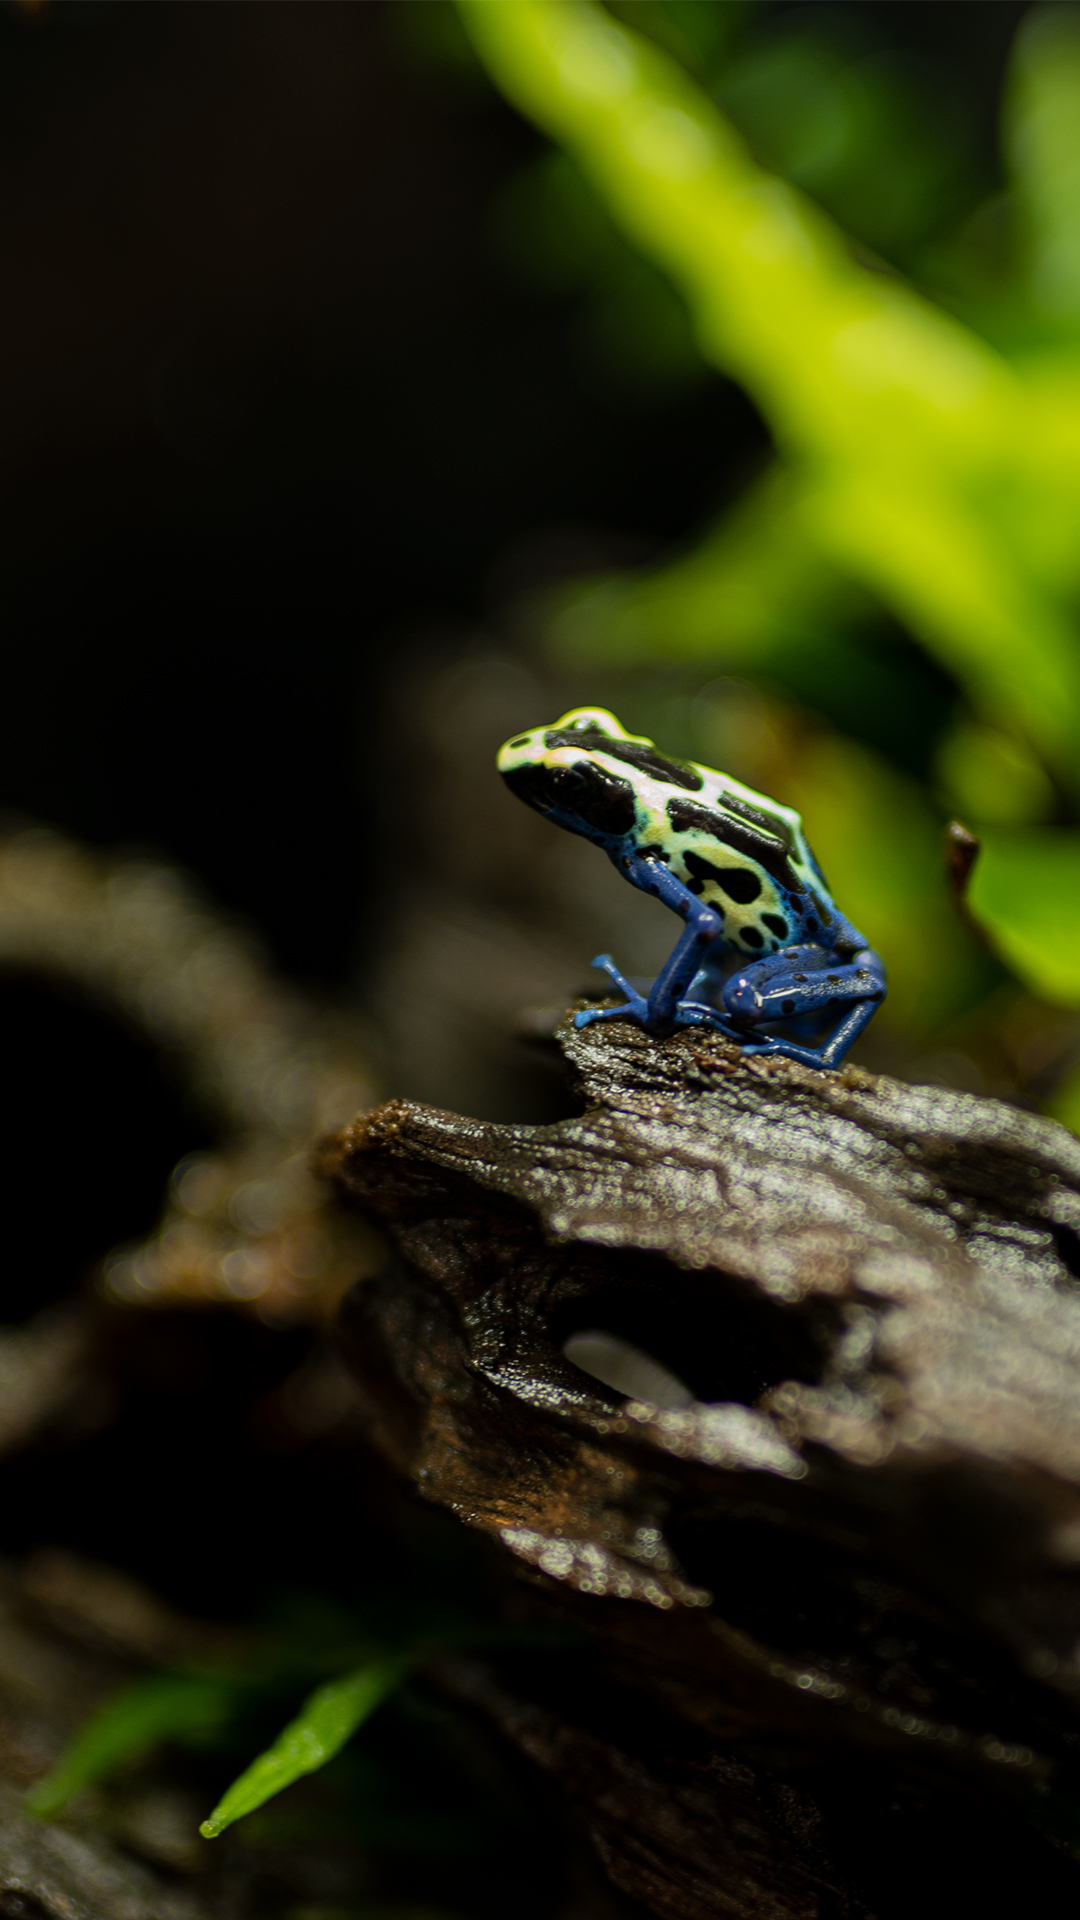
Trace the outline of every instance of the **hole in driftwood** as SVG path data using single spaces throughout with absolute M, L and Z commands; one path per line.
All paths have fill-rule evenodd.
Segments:
M 1048 1226 L 1056 1250 L 1062 1262 L 1073 1277 L 1080 1280 L 1080 1237 L 1075 1228 L 1065 1223 L 1053 1222 Z
M 695 1397 L 685 1383 L 649 1354 L 618 1336 L 602 1329 L 587 1329 L 569 1336 L 563 1347 L 565 1357 L 593 1378 L 624 1397 L 647 1402 L 664 1409 L 676 1409 L 690 1405 Z
M 755 1403 L 767 1389 L 791 1378 L 816 1383 L 835 1333 L 832 1304 L 817 1302 L 810 1307 L 783 1307 L 732 1276 L 714 1271 L 686 1272 L 655 1256 L 599 1253 L 563 1281 L 574 1285 L 574 1297 L 564 1298 L 550 1313 L 548 1330 L 564 1356 L 619 1398 L 638 1397 L 671 1408 L 690 1401 Z M 650 1378 L 655 1391 L 641 1390 Z

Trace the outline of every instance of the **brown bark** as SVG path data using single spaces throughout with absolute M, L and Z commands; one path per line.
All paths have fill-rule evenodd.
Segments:
M 932 1912 L 961 1900 L 1004 1913 L 1036 1874 L 1044 1911 L 1064 1910 L 1078 1892 L 1080 1615 L 1080 1144 L 1054 1122 L 964 1094 L 744 1057 L 719 1036 L 679 1035 L 662 1042 L 621 1021 L 559 1036 L 583 1092 L 583 1114 L 544 1128 L 487 1124 L 398 1101 L 361 1116 L 325 1154 L 338 1186 L 394 1239 L 395 1267 L 355 1290 L 343 1322 L 377 1442 L 424 1494 L 497 1537 L 529 1574 L 533 1609 L 572 1619 L 595 1649 L 509 1676 L 490 1663 L 445 1671 L 444 1683 L 485 1707 L 580 1803 L 613 1879 L 652 1912 L 666 1916 Z M 564 1357 L 567 1337 L 593 1327 L 645 1349 L 692 1389 L 690 1404 L 665 1411 L 604 1388 Z

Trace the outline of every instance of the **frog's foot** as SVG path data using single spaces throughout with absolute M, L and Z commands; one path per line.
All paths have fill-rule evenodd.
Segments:
M 614 1007 L 590 1009 L 576 1013 L 574 1023 L 576 1028 L 580 1029 L 598 1020 L 628 1016 L 645 1027 L 649 1020 L 649 1003 L 620 971 L 610 955 L 604 954 L 593 959 L 592 966 L 606 973 L 613 983 L 625 997 L 625 1004 Z
M 824 1057 L 828 1048 L 814 1049 L 776 1038 L 742 1044 L 744 1056 L 759 1056 L 780 1055 L 819 1069 L 826 1068 L 837 1063 Z
M 675 1023 L 677 1028 L 708 1025 L 722 1033 L 725 1037 L 741 1042 L 745 1039 L 745 1029 L 740 1030 L 715 1007 L 707 1003 L 695 1002 L 688 999 L 679 1003 Z

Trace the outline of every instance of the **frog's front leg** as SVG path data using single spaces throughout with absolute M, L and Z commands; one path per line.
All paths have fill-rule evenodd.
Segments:
M 624 978 L 609 955 L 599 956 L 592 964 L 606 972 L 627 999 L 620 1007 L 591 1009 L 577 1013 L 574 1024 L 580 1028 L 600 1019 L 629 1016 L 653 1034 L 669 1034 L 677 1025 L 709 1023 L 728 1027 L 719 1014 L 710 1008 L 682 1005 L 702 972 L 702 960 L 723 932 L 723 916 L 705 905 L 661 863 L 632 854 L 618 856 L 615 861 L 623 875 L 676 911 L 688 924 L 646 998 Z
M 882 959 L 870 948 L 861 948 L 849 962 L 836 962 L 819 944 L 788 948 L 771 957 L 747 964 L 727 981 L 720 996 L 725 1010 L 744 1032 L 764 1023 L 826 1010 L 831 1006 L 844 1009 L 842 1018 L 829 1039 L 816 1049 L 773 1036 L 745 1045 L 746 1053 L 780 1053 L 809 1065 L 827 1068 L 837 1066 L 885 997 L 886 981 Z

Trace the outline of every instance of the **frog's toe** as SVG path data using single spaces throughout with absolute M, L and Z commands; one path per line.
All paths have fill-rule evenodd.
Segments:
M 708 1025 L 719 1031 L 727 1037 L 736 1040 L 741 1040 L 743 1036 L 740 1032 L 730 1021 L 726 1020 L 722 1013 L 710 1004 L 683 1000 L 678 1007 L 675 1025 L 679 1027 Z
M 774 1056 L 786 1057 L 803 1064 L 823 1069 L 836 1064 L 823 1057 L 824 1050 L 807 1048 L 781 1039 L 770 1038 L 759 1042 L 743 1043 L 743 1055 Z
M 580 1011 L 574 1015 L 575 1028 L 580 1029 L 597 1021 L 614 1018 L 627 1017 L 644 1026 L 648 1024 L 648 1002 L 641 996 L 632 992 L 625 1002 L 615 1006 L 592 1008 Z
M 591 963 L 592 967 L 607 974 L 613 983 L 629 999 L 638 998 L 637 990 L 620 970 L 610 954 L 604 953 L 594 958 Z

